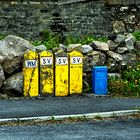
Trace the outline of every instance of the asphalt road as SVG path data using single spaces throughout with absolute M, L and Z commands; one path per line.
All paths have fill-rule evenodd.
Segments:
M 26 126 L 1 126 L 0 129 L 0 140 L 139 140 L 140 138 L 140 119 L 131 119 L 127 120 L 121 120 L 105 121 L 83 122 L 59 124 L 46 124 L 42 125 Z
M 99 98 L 83 96 L 74 96 L 70 97 L 55 97 L 47 98 L 43 100 L 33 99 L 11 100 L 0 100 L 0 119 L 5 118 L 17 117 L 15 118 L 24 117 L 31 117 L 57 115 L 69 115 L 74 114 L 93 113 L 98 112 L 117 111 L 122 110 L 133 109 L 137 107 L 140 107 L 140 99 L 138 99 L 114 98 L 103 97 Z

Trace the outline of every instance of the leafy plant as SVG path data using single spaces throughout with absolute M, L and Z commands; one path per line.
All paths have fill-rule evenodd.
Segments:
M 43 41 L 37 40 L 33 41 L 31 41 L 31 44 L 35 45 L 33 46 L 38 46 L 44 43 L 41 42 Z
M 30 42 L 34 45 L 37 46 L 43 44 L 45 45 L 47 49 L 52 49 L 50 48 L 58 47 L 61 42 L 62 44 L 62 41 L 61 36 L 57 33 L 55 33 L 55 34 L 47 30 L 44 30 L 42 33 L 42 38 L 40 40 L 32 41 Z M 82 45 L 91 43 L 94 40 L 103 41 L 101 42 L 106 42 L 107 40 L 107 38 L 103 37 L 98 38 L 94 36 L 90 35 L 77 37 L 78 36 L 74 36 L 70 34 L 69 34 L 66 38 L 64 42 L 64 46 L 65 44 L 66 46 L 70 44 L 78 44 L 78 43 L 82 44 Z
M 137 32 L 133 32 L 133 34 L 136 38 L 136 40 L 140 41 L 140 31 L 135 31 Z
M 120 95 L 124 94 L 125 90 L 125 84 L 123 80 L 119 79 L 116 79 L 112 78 L 114 79 L 109 79 L 108 85 L 108 89 L 111 94 L 114 95 Z
M 132 66 L 134 67 L 131 66 L 126 69 L 128 70 L 123 71 L 122 74 L 122 78 L 125 80 L 132 82 L 136 80 L 138 80 L 136 81 L 140 80 L 140 64 L 136 65 L 138 66 Z
M 129 96 L 140 97 L 140 64 L 139 64 L 136 66 L 131 67 L 131 66 L 126 69 L 128 70 L 123 71 L 122 74 L 122 79 L 109 79 L 109 84 L 108 88 L 110 93 L 114 95 Z
M 5 38 L 5 36 L 1 34 L 0 36 L 0 40 L 3 40 L 1 39 Z
M 70 35 L 69 34 L 66 38 L 65 42 L 64 40 L 64 45 L 75 44 L 80 43 L 80 38 Z
M 75 37 L 71 35 L 68 35 L 65 41 L 65 45 L 71 44 L 75 44 L 79 43 L 83 45 L 88 44 L 92 43 L 91 42 L 96 40 L 97 41 L 106 42 L 107 40 L 107 38 L 105 37 L 99 37 L 101 38 L 97 37 L 93 36 L 94 35 L 89 35 L 85 36 Z
M 31 41 L 32 44 L 36 46 L 41 45 L 41 44 L 45 45 L 47 49 L 52 49 L 50 48 L 58 47 L 60 42 L 60 38 L 58 34 L 54 34 L 46 30 L 44 31 L 43 32 L 42 39 L 34 41 Z

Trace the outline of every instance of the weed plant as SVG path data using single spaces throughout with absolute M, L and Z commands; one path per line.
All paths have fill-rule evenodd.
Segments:
M 108 87 L 109 91 L 112 95 L 121 96 L 136 97 L 140 97 L 140 64 L 136 65 L 138 66 L 132 66 L 134 67 L 131 66 L 127 68 L 128 69 L 122 72 L 122 76 L 121 79 L 111 78 L 108 83 L 109 83 Z
M 105 37 L 96 37 L 91 35 L 83 36 L 74 36 L 70 34 L 65 37 L 65 41 L 64 39 L 63 41 L 61 35 L 57 33 L 53 33 L 46 30 L 46 31 L 43 32 L 43 35 L 41 39 L 40 40 L 32 41 L 30 42 L 34 45 L 37 46 L 42 44 L 46 46 L 47 49 L 49 49 L 53 48 L 58 47 L 60 43 L 61 43 L 67 46 L 70 44 L 83 44 L 81 45 L 89 44 L 93 41 L 95 40 L 98 41 L 107 42 L 107 38 Z
M 137 41 L 140 41 L 140 31 L 136 31 L 134 32 L 133 33 L 133 34 L 136 38 Z

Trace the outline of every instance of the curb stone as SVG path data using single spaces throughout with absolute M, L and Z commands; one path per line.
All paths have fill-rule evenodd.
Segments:
M 16 118 L 10 118 L 0 119 L 0 123 L 16 122 L 14 123 L 21 121 L 22 123 L 22 121 L 26 122 L 27 120 L 27 122 L 32 121 L 38 122 L 43 121 L 47 121 L 54 120 L 58 121 L 72 118 L 74 119 L 83 118 L 90 119 L 98 117 L 104 118 L 111 117 L 119 117 L 124 116 L 135 115 L 140 114 L 140 110 L 123 110 L 121 111 L 113 111 L 109 112 L 93 113 L 82 114 L 70 115 L 62 115 L 58 116 L 60 115 L 54 116 L 48 116 L 32 117 Z

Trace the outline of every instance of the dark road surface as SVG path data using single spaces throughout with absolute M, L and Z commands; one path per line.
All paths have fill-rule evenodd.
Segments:
M 116 120 L 110 121 L 105 120 L 103 121 L 85 122 L 81 122 L 62 124 L 46 124 L 42 125 L 26 126 L 1 126 L 0 129 L 0 140 L 140 140 L 140 119 L 131 119 L 127 120 Z
M 15 118 L 24 117 L 34 117 L 41 116 L 60 115 L 69 115 L 74 114 L 93 113 L 98 112 L 117 111 L 122 110 L 135 109 L 136 107 L 140 107 L 140 99 L 125 99 L 127 98 L 122 99 L 103 97 L 99 98 L 83 96 L 76 97 L 71 96 L 73 97 L 53 97 L 47 98 L 44 100 L 33 99 L 9 100 L 0 100 L 0 119 L 5 118 L 17 117 Z

